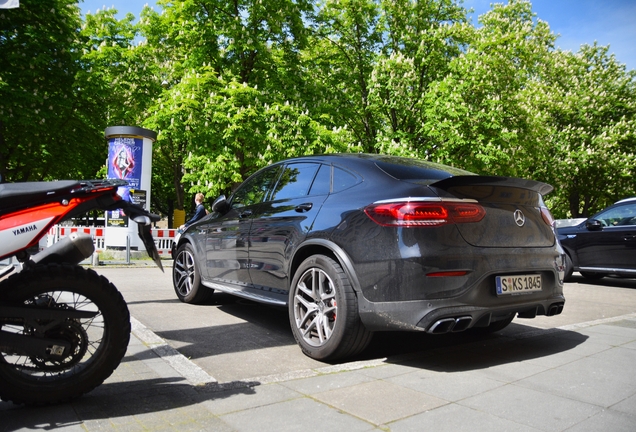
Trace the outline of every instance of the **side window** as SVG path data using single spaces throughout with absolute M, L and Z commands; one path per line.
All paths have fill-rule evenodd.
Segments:
M 327 165 L 321 164 L 317 174 L 315 178 L 311 187 L 309 195 L 325 195 L 329 193 L 331 189 L 331 166 Z
M 359 179 L 353 174 L 338 167 L 334 167 L 333 176 L 333 192 L 335 193 L 349 188 L 359 183 Z
M 636 204 L 631 205 L 625 205 L 611 209 L 598 215 L 596 218 L 602 222 L 603 226 L 625 226 L 636 225 Z
M 316 175 L 316 173 L 320 165 L 315 163 L 293 163 L 286 166 L 273 191 L 270 200 L 277 200 L 294 198 L 308 195 L 310 187 Z
M 248 206 L 262 202 L 266 197 L 270 191 L 271 187 L 275 183 L 279 176 L 281 169 L 281 165 L 277 165 L 262 171 L 242 184 L 232 197 L 231 207 L 236 208 Z

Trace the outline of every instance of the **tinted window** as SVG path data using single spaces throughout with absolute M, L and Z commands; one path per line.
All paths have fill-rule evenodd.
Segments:
M 331 166 L 327 165 L 320 165 L 319 170 L 315 178 L 310 191 L 310 195 L 321 195 L 328 194 L 331 189 Z
M 623 226 L 636 225 L 636 204 L 631 205 L 625 205 L 614 208 L 601 213 L 596 216 L 595 219 L 600 220 L 603 226 Z
M 239 187 L 232 198 L 232 207 L 243 207 L 259 203 L 263 201 L 270 191 L 271 187 L 278 178 L 281 169 L 281 165 L 278 165 L 264 170 L 249 179 Z
M 418 181 L 427 184 L 453 176 L 466 175 L 473 175 L 470 172 L 448 166 L 438 164 L 431 162 L 414 159 L 400 159 L 398 164 L 395 158 L 387 158 L 387 160 L 375 162 L 378 167 L 389 175 L 399 180 L 412 181 Z
M 308 192 L 320 165 L 313 163 L 297 163 L 287 165 L 279 179 L 273 192 L 270 200 L 277 200 L 294 198 L 308 195 Z
M 350 172 L 344 170 L 334 166 L 333 175 L 333 193 L 338 192 L 349 188 L 360 182 L 359 181 L 358 178 Z

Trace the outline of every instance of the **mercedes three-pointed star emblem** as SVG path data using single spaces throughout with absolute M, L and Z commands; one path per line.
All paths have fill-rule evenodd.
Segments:
M 514 219 L 516 224 L 520 227 L 522 227 L 525 223 L 525 216 L 521 210 L 517 209 L 514 213 Z

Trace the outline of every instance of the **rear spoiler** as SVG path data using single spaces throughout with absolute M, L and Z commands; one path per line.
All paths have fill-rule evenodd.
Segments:
M 554 189 L 551 185 L 537 181 L 525 179 L 509 177 L 485 176 L 470 175 L 468 176 L 455 176 L 447 178 L 429 185 L 449 192 L 454 188 L 460 187 L 481 186 L 506 187 L 520 188 L 533 191 L 543 196 L 549 194 Z

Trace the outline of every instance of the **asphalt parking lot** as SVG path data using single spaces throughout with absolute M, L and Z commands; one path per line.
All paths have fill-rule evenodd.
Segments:
M 525 320 L 516 319 L 506 330 L 481 338 L 469 332 L 440 336 L 411 333 L 379 333 L 363 355 L 346 363 L 328 364 L 311 360 L 301 353 L 290 332 L 286 311 L 218 294 L 206 305 L 196 306 L 179 303 L 172 290 L 169 268 L 164 274 L 154 267 L 118 268 L 107 266 L 97 268 L 121 290 L 133 315 L 133 335 L 126 358 L 110 379 L 96 390 L 72 403 L 53 407 L 26 408 L 0 402 L 0 431 L 52 429 L 67 430 L 297 430 L 312 427 L 358 430 L 460 430 L 583 431 L 587 430 L 636 431 L 636 280 L 606 278 L 591 284 L 579 277 L 565 286 L 566 306 L 562 315 Z

